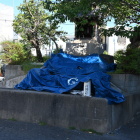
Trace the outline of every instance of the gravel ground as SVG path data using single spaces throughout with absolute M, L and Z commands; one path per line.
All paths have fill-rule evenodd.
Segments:
M 42 125 L 37 124 L 33 123 L 22 122 L 11 120 L 6 120 L 0 119 L 0 140 L 140 140 L 140 113 L 133 118 L 133 120 L 128 123 L 120 128 L 108 134 L 98 135 L 100 134 L 93 134 L 84 132 L 77 130 L 73 130 L 57 127 L 50 126 L 42 124 Z

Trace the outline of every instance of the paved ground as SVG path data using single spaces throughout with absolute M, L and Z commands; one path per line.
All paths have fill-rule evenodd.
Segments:
M 0 140 L 140 140 L 140 113 L 136 115 L 133 120 L 126 125 L 123 126 L 119 129 L 114 131 L 109 134 L 100 135 L 96 134 L 92 134 L 76 130 L 73 130 L 56 127 L 48 126 L 48 125 L 28 123 L 15 121 L 13 120 L 6 120 L 0 119 Z

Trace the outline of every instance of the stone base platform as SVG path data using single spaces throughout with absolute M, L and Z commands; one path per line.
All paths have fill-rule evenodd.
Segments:
M 103 54 L 104 50 L 104 48 L 103 44 L 97 43 L 82 43 L 84 42 L 80 43 L 81 42 L 77 43 L 79 42 L 75 43 L 68 43 L 66 44 L 66 48 L 65 52 L 69 54 L 72 54 L 78 56 L 82 56 L 89 55 L 95 53 L 99 54 Z
M 136 113 L 140 111 L 140 94 L 130 94 L 126 96 L 126 102 L 119 104 L 109 105 L 106 99 L 93 97 L 84 97 L 76 95 L 62 94 L 57 94 L 45 92 L 41 92 L 26 90 L 19 90 L 7 88 L 0 88 L 0 118 L 5 119 L 15 119 L 19 121 L 31 122 L 35 123 L 44 122 L 49 125 L 63 127 L 68 128 L 73 127 L 77 129 L 92 129 L 98 132 L 105 133 L 109 132 L 117 128 L 131 120 Z

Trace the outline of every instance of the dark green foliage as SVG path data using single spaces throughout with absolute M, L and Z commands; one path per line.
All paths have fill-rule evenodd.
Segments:
M 80 21 L 76 21 L 78 22 L 75 24 L 79 24 L 82 25 L 87 24 L 87 19 L 84 17 L 89 17 L 92 15 L 93 18 L 98 17 L 97 19 L 99 19 L 101 24 L 98 23 L 98 25 L 106 25 L 109 20 L 110 22 L 113 18 L 116 26 L 112 28 L 108 29 L 104 29 L 104 26 L 101 32 L 107 36 L 112 36 L 113 34 L 130 38 L 138 35 L 140 27 L 140 1 L 138 0 L 56 0 L 58 1 L 50 0 L 45 0 L 45 6 L 49 11 L 53 13 L 52 19 L 55 19 L 56 22 L 60 22 L 58 21 L 64 22 L 69 19 L 70 21 L 75 22 L 75 19 L 80 17 Z M 89 13 L 92 11 L 92 14 Z M 135 31 L 137 30 L 138 32 Z
M 130 49 L 130 48 L 125 51 L 125 52 L 121 50 L 117 52 L 116 51 L 115 58 L 117 65 L 117 71 L 119 71 L 121 73 L 137 74 L 140 74 L 140 48 Z

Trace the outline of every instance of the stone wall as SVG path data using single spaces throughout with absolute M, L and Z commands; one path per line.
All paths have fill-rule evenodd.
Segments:
M 0 83 L 0 87 L 7 88 L 14 88 L 14 86 L 20 82 L 25 78 L 25 74 L 23 70 L 22 71 L 22 66 L 20 65 L 6 65 L 5 70 L 5 74 L 4 81 L 3 79 Z
M 106 99 L 102 98 L 90 97 L 84 97 L 76 95 L 60 94 L 49 93 L 45 92 L 41 92 L 26 90 L 4 89 L 0 89 L 0 118 L 5 119 L 9 119 L 13 118 L 20 121 L 33 122 L 37 123 L 41 122 L 45 122 L 49 125 L 63 127 L 67 128 L 74 127 L 77 129 L 92 129 L 102 133 L 106 133 L 118 128 L 132 119 L 135 114 L 140 111 L 140 94 L 135 94 L 126 96 L 126 101 L 120 104 L 109 105 Z
M 16 84 L 20 83 L 25 77 L 25 75 L 21 75 L 23 76 L 18 76 L 14 78 L 3 81 L 0 83 L 0 87 L 7 88 L 14 88 Z
M 24 71 L 22 70 L 22 66 L 20 65 L 6 65 L 5 70 L 5 78 L 6 80 L 14 78 L 19 76 L 24 75 Z
M 124 94 L 127 94 L 140 93 L 140 85 L 139 87 L 140 79 L 140 75 L 125 74 L 111 74 L 111 82 L 114 84 L 123 91 Z

